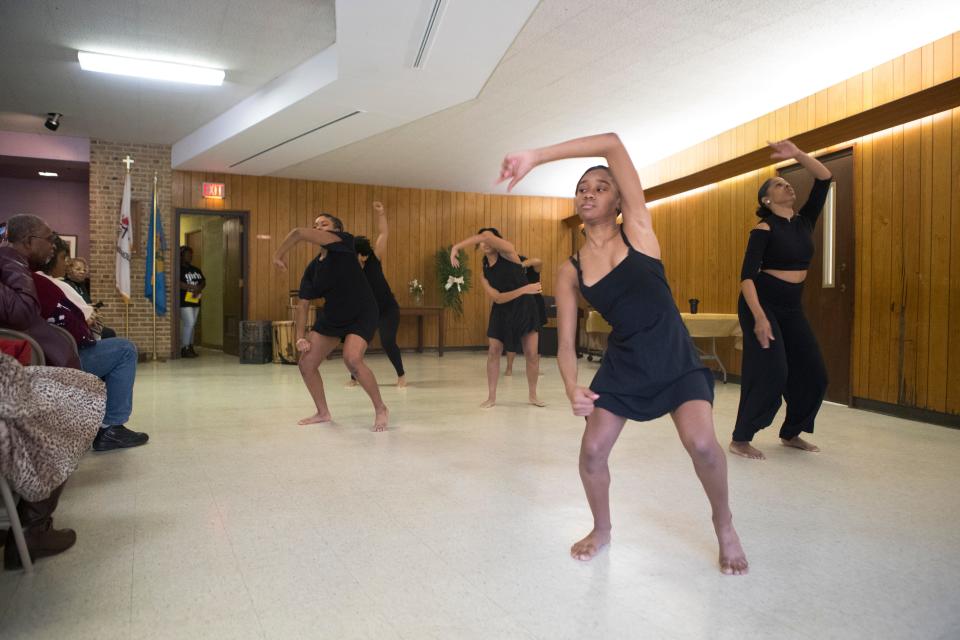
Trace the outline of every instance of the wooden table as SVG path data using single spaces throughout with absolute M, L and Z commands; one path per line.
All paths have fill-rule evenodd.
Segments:
M 737 339 L 735 347 L 742 348 L 742 335 L 738 316 L 734 314 L 702 313 L 695 314 L 681 313 L 682 318 L 692 338 L 706 338 L 710 340 L 710 351 L 697 348 L 702 360 L 713 360 L 717 362 L 722 374 L 723 382 L 727 382 L 727 372 L 716 350 L 716 338 L 733 337 Z
M 444 319 L 443 308 L 439 306 L 415 306 L 411 307 L 400 307 L 400 316 L 413 316 L 417 317 L 418 329 L 417 352 L 422 354 L 424 342 L 424 318 L 428 316 L 432 316 L 437 318 L 438 330 L 438 355 L 442 358 L 444 351 Z

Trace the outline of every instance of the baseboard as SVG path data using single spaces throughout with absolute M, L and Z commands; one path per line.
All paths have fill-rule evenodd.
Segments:
M 950 414 L 878 401 L 864 398 L 853 397 L 851 406 L 856 408 L 914 421 L 922 422 L 955 429 L 960 429 L 960 415 Z

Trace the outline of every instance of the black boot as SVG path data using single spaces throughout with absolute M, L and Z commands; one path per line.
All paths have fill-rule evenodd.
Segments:
M 55 489 L 48 498 L 35 502 L 21 500 L 17 508 L 28 551 L 32 560 L 59 554 L 73 546 L 76 540 L 76 533 L 70 529 L 56 530 L 52 528 L 52 514 L 56 508 L 65 483 Z M 7 534 L 4 549 L 4 568 L 9 570 L 22 568 L 22 563 L 11 529 Z

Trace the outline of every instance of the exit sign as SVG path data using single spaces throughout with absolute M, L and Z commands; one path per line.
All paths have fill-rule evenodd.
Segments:
M 202 195 L 206 198 L 217 198 L 221 199 L 225 197 L 225 183 L 218 183 L 204 182 L 202 185 Z

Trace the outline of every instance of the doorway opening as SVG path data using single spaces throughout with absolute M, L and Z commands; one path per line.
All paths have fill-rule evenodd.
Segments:
M 248 263 L 246 252 L 245 231 L 247 227 L 248 212 L 177 209 L 174 231 L 181 249 L 189 248 L 192 255 L 190 264 L 202 274 L 204 286 L 200 292 L 189 290 L 199 279 L 193 268 L 189 268 L 180 259 L 181 251 L 176 254 L 174 280 L 177 284 L 173 317 L 175 326 L 173 331 L 174 357 L 182 357 L 189 341 L 195 349 L 219 351 L 229 355 L 239 356 L 239 325 L 246 317 L 246 272 Z M 193 323 L 192 339 L 188 336 L 190 323 Z

